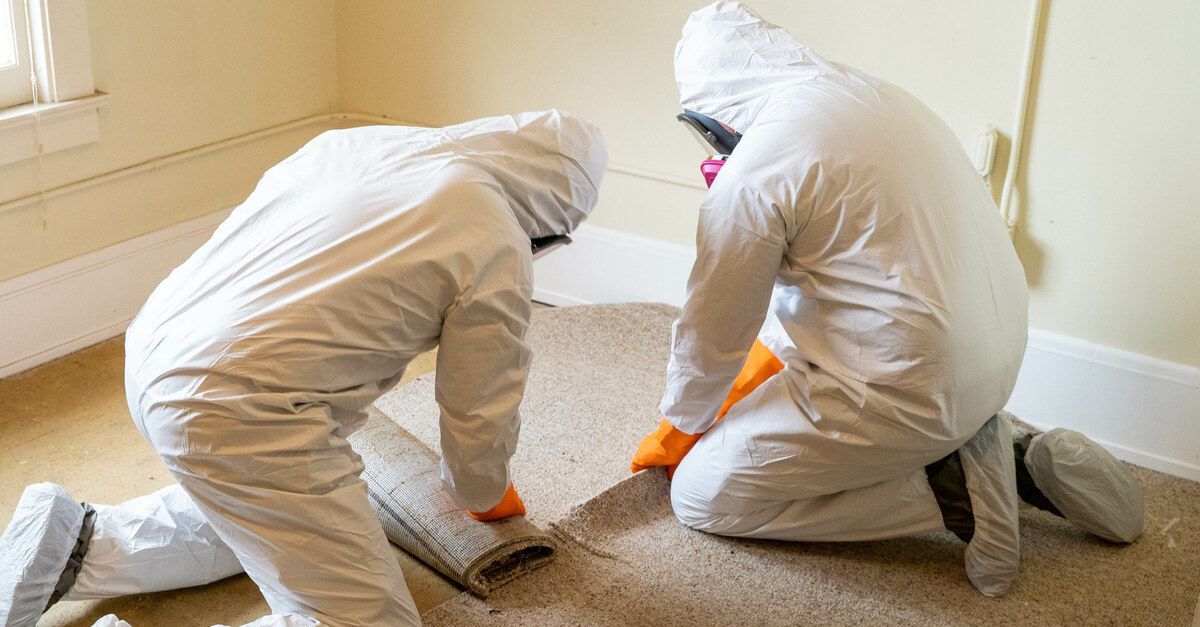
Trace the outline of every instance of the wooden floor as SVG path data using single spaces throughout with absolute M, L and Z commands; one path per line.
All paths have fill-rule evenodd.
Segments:
M 110 340 L 0 382 L 0 528 L 6 527 L 23 488 L 29 483 L 50 482 L 62 484 L 78 500 L 111 505 L 155 490 L 172 482 L 159 459 L 132 424 L 126 405 L 123 382 L 123 337 Z M 242 624 L 270 612 L 254 584 L 244 574 L 202 587 L 109 600 L 60 603 L 51 610 L 38 625 L 89 625 L 105 614 L 114 613 L 134 626 Z M 419 610 L 425 611 L 459 592 L 456 587 L 427 567 L 397 550 L 409 586 Z M 404 382 L 434 370 L 434 352 L 420 356 L 410 367 Z

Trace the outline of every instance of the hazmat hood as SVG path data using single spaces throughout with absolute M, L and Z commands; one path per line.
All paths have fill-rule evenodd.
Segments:
M 810 80 L 823 73 L 836 71 L 836 65 L 826 61 L 798 42 L 784 29 L 765 21 L 742 3 L 721 1 L 714 3 L 691 14 L 682 31 L 682 36 L 675 49 L 675 73 L 683 109 L 697 112 L 723 122 L 739 133 L 745 133 L 770 97 L 780 86 Z
M 593 124 L 564 112 L 552 110 L 491 117 L 440 128 L 406 128 L 406 139 L 413 149 L 412 157 L 436 158 L 440 155 L 450 160 L 464 159 L 491 174 L 508 200 L 521 226 L 531 239 L 569 234 L 585 219 L 595 205 L 607 158 L 604 142 L 598 128 Z

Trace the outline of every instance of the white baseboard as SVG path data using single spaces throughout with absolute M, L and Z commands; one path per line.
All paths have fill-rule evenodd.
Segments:
M 1200 369 L 1032 328 L 1025 360 L 1008 409 L 1021 418 L 1041 428 L 1063 427 L 1080 431 L 1104 445 L 1117 457 L 1149 468 L 1200 481 Z M 633 301 L 651 301 L 682 305 L 686 282 L 694 256 L 693 248 L 584 224 L 572 237 L 576 243 L 535 262 L 535 299 L 555 305 Z
M 0 378 L 17 373 L 122 333 L 156 285 L 211 236 L 216 227 L 230 212 L 225 209 L 138 237 L 0 283 Z
M 1200 481 L 1200 369 L 1088 342 L 1041 330 L 1031 329 L 1026 354 L 1015 390 L 1008 404 L 1009 411 L 1040 428 L 1063 427 L 1080 431 L 1102 444 L 1117 457 L 1145 467 Z
M 572 234 L 573 243 L 535 262 L 535 300 L 556 306 L 643 301 L 663 302 L 678 306 L 682 304 L 686 291 L 686 283 L 695 255 L 690 247 L 604 228 L 583 225 Z

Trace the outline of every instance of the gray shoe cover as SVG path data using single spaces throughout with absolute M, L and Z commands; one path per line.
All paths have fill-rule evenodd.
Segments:
M 1008 592 L 1018 575 L 1020 546 L 1018 514 L 1019 502 L 1017 491 L 1011 426 L 1008 420 L 995 415 L 969 440 L 958 451 L 963 469 L 975 521 L 974 532 L 965 552 L 965 566 L 968 578 L 978 591 L 987 596 L 1001 596 Z
M 12 519 L 0 540 L 0 627 L 34 626 L 43 613 L 78 539 L 83 522 L 84 510 L 61 486 L 48 483 L 29 485 L 22 495 Z
M 1035 484 L 1068 521 L 1101 538 L 1112 542 L 1131 543 L 1141 535 L 1144 521 L 1144 506 L 1141 488 L 1130 470 L 1099 445 L 1080 433 L 1064 429 L 1054 429 L 1031 439 L 1026 455 L 1025 464 Z

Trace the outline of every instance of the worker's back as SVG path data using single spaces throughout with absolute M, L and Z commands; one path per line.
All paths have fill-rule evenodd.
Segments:
M 380 185 L 351 172 L 333 173 L 302 181 L 274 171 L 216 233 L 212 239 L 160 285 L 130 328 L 127 343 L 132 358 L 128 372 L 143 383 L 172 371 L 202 371 L 247 379 L 267 389 L 376 393 L 360 386 L 396 377 L 413 357 L 437 345 L 443 314 L 463 291 L 477 282 L 497 281 L 524 288 L 526 300 L 531 289 L 528 242 L 501 196 L 481 183 L 486 177 L 468 166 L 452 166 L 411 178 L 409 190 Z
M 497 301 L 492 309 L 498 320 L 528 324 L 532 286 L 530 237 L 567 233 L 591 210 L 604 148 L 587 123 L 551 112 L 512 118 L 496 118 L 445 129 L 371 127 L 327 132 L 266 173 L 254 192 L 217 230 L 213 237 L 156 289 L 128 331 L 126 369 L 132 411 L 137 414 L 143 390 L 158 379 L 174 375 L 195 376 L 201 389 L 207 379 L 237 380 L 261 391 L 287 393 L 291 402 L 320 402 L 355 412 L 394 384 L 411 358 L 438 345 L 444 315 L 457 303 L 484 295 Z
M 773 298 L 773 309 L 803 359 L 830 376 L 866 415 L 881 415 L 926 425 L 931 434 L 954 438 L 968 436 L 1004 405 L 1014 385 L 1026 341 L 1028 297 L 1022 270 L 991 197 L 949 128 L 918 100 L 900 88 L 841 66 L 777 91 L 758 116 L 730 161 L 750 176 L 760 170 L 772 178 L 755 177 L 784 214 L 788 250 Z

